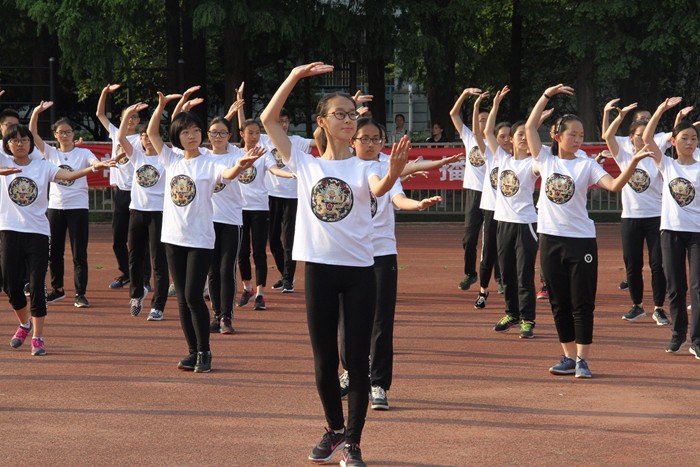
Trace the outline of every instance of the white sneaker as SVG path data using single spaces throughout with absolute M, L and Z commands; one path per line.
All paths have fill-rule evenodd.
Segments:
M 341 398 L 344 399 L 347 397 L 349 385 L 349 375 L 347 370 L 346 369 L 339 377 L 339 382 L 341 393 Z
M 151 309 L 151 310 L 147 318 L 148 321 L 159 321 L 163 319 L 163 312 L 160 310 L 155 309 Z
M 371 386 L 371 408 L 374 410 L 389 410 L 389 406 L 386 391 L 382 387 L 378 386 Z

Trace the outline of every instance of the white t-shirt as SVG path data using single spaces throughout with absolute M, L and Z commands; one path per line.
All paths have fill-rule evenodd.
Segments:
M 279 177 L 268 171 L 265 176 L 265 180 L 269 195 L 280 198 L 297 199 L 297 183 L 296 179 Z M 276 149 L 267 135 L 263 134 L 260 138 L 260 144 L 267 148 L 268 152 L 273 158 L 276 163 L 277 168 L 284 171 L 290 172 L 284 163 L 283 159 Z M 292 145 L 301 151 L 306 153 L 310 153 L 312 140 L 296 135 L 290 135 L 289 139 Z
M 517 161 L 511 154 L 500 158 L 498 178 L 498 189 L 496 195 L 496 206 L 494 218 L 499 221 L 521 224 L 529 224 L 537 222 L 537 212 L 534 205 L 533 194 L 538 176 L 534 172 L 535 161 L 531 156 Z
M 460 137 L 465 147 L 466 158 L 463 179 L 463 188 L 481 192 L 483 188 L 484 179 L 486 171 L 486 162 L 479 149 L 473 134 L 467 126 L 463 124 Z
M 213 198 L 213 221 L 219 223 L 231 225 L 243 225 L 242 217 L 243 199 L 240 184 L 237 179 L 229 181 L 231 183 L 218 183 L 215 187 Z M 210 156 L 223 164 L 228 168 L 232 168 L 240 158 L 244 156 L 246 152 L 240 148 L 234 147 L 234 150 L 224 154 L 214 154 L 210 152 Z
M 402 186 L 399 177 L 390 191 L 378 199 L 370 191 L 371 201 L 372 203 L 371 207 L 373 222 L 373 227 L 372 241 L 375 257 L 397 254 L 395 234 L 395 217 L 393 200 L 396 196 L 404 194 Z M 380 171 L 382 178 L 388 171 L 387 156 L 380 154 Z
M 110 167 L 110 184 L 115 185 L 121 190 L 129 192 L 132 188 L 134 172 L 134 167 L 129 157 L 127 156 L 118 161 L 116 167 Z M 118 134 L 118 128 L 109 123 L 109 137 L 112 141 L 112 159 L 116 159 L 117 151 L 119 143 Z M 135 150 L 137 148 L 142 149 L 139 134 L 127 135 L 127 139 Z
M 498 181 L 499 161 L 508 156 L 508 155 L 499 145 L 496 155 L 492 154 L 490 147 L 486 146 L 484 154 L 484 158 L 486 161 L 486 168 L 483 183 L 482 195 L 479 209 L 491 211 L 495 211 L 496 205 L 496 193 L 498 185 Z
M 364 161 L 355 156 L 344 160 L 326 160 L 310 155 L 292 147 L 290 158 L 287 164 L 297 176 L 299 198 L 293 256 L 294 260 L 336 265 L 359 267 L 365 267 L 374 265 L 374 251 L 370 240 L 373 230 L 369 182 L 372 175 L 380 176 L 380 163 Z
M 39 160 L 43 159 L 43 155 L 41 153 L 35 146 L 33 150 L 29 155 L 29 159 L 34 160 Z M 4 149 L 4 143 L 2 138 L 0 138 L 0 155 L 6 156 L 8 157 L 12 157 L 11 155 L 6 153 Z
M 250 211 L 269 211 L 269 199 L 267 187 L 265 180 L 266 173 L 272 167 L 276 166 L 275 161 L 271 154 L 267 153 L 256 160 L 253 165 L 244 171 L 238 176 L 238 180 L 243 198 L 243 210 Z
M 138 148 L 134 145 L 130 163 L 133 167 L 134 171 L 132 178 L 134 182 L 131 191 L 131 202 L 129 208 L 134 210 L 143 211 L 163 211 L 165 187 L 166 185 L 166 172 L 157 155 L 146 155 L 142 150 L 139 142 Z
M 215 245 L 215 234 L 213 226 L 213 204 L 212 199 L 216 184 L 223 182 L 222 173 L 227 167 L 210 155 L 203 154 L 191 159 L 186 159 L 182 156 L 178 155 L 169 147 L 164 146 L 159 157 L 159 161 L 165 168 L 168 181 L 164 188 L 165 198 L 164 203 L 161 242 L 170 244 L 194 248 L 213 249 Z
M 579 238 L 595 238 L 595 224 L 588 216 L 586 208 L 588 186 L 596 183 L 608 173 L 593 159 L 579 157 L 568 159 L 552 156 L 550 152 L 543 147 L 536 161 L 542 178 L 538 216 L 538 232 L 557 236 Z
M 672 133 L 668 132 L 669 133 L 656 133 L 653 138 L 655 143 L 659 148 L 663 154 L 671 145 L 671 141 L 670 141 Z M 620 149 L 626 151 L 627 153 L 634 154 L 634 147 L 631 139 L 628 135 L 627 137 L 621 136 L 615 136 L 616 141 Z
M 664 187 L 662 191 L 661 230 L 669 230 L 681 232 L 700 232 L 700 202 L 697 191 L 700 186 L 700 161 L 690 165 L 683 165 L 668 157 L 662 157 L 659 166 L 659 170 L 663 178 Z
M 622 202 L 623 208 L 621 218 L 642 218 L 659 217 L 661 212 L 663 181 L 655 162 L 653 158 L 648 157 L 639 161 L 632 176 L 622 190 Z M 630 165 L 633 154 L 619 145 L 619 151 L 615 160 L 621 171 Z
M 75 180 L 69 181 L 59 181 L 53 182 L 50 188 L 48 209 L 89 209 L 88 188 L 87 177 L 82 177 Z M 59 167 L 71 171 L 78 171 L 90 167 L 92 162 L 97 160 L 94 154 L 88 149 L 75 147 L 70 151 L 65 153 L 54 147 L 47 144 L 45 144 L 44 154 L 47 160 Z
M 50 228 L 46 213 L 48 205 L 48 198 L 47 194 L 49 183 L 54 181 L 56 175 L 60 169 L 56 165 L 44 160 L 31 160 L 29 164 L 25 166 L 17 165 L 11 158 L 3 156 L 2 165 L 8 167 L 19 167 L 23 172 L 0 177 L 0 230 L 40 234 L 50 236 Z

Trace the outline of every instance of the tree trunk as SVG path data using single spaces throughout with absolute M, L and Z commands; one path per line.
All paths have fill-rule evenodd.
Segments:
M 577 72 L 576 95 L 577 99 L 578 115 L 583 122 L 585 142 L 596 142 L 601 140 L 601 132 L 600 128 L 597 124 L 599 111 L 596 107 L 596 88 L 594 82 L 594 67 L 591 59 L 583 58 L 577 67 Z
M 180 71 L 178 62 L 181 57 L 180 44 L 181 44 L 180 23 L 180 0 L 166 0 L 165 15 L 166 13 L 166 51 L 167 83 L 166 94 L 178 92 L 180 87 L 179 78 Z
M 509 99 L 510 105 L 509 122 L 514 123 L 524 117 L 524 113 L 521 108 L 521 93 L 522 85 L 521 81 L 522 69 L 522 49 L 523 45 L 522 28 L 523 20 L 520 0 L 513 0 L 513 12 L 511 20 L 511 49 L 509 65 L 509 89 L 510 87 Z
M 183 57 L 185 64 L 185 89 L 182 89 L 178 92 L 182 92 L 186 89 L 193 86 L 200 85 L 201 89 L 196 93 L 196 97 L 200 97 L 204 99 L 203 103 L 193 108 L 192 111 L 195 113 L 206 123 L 208 119 L 208 106 L 206 72 L 206 43 L 203 31 L 194 32 L 192 15 L 194 7 L 194 0 L 184 0 L 182 16 L 182 42 Z

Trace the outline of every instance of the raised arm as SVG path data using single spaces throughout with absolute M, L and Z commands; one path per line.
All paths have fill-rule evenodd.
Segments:
M 381 179 L 377 176 L 370 177 L 370 188 L 372 192 L 376 197 L 380 197 L 389 192 L 405 167 L 407 160 L 407 155 L 411 147 L 410 139 L 405 134 L 398 143 L 393 143 L 389 163 L 389 169 L 386 175 Z
M 529 116 L 525 125 L 526 135 L 530 152 L 534 160 L 538 158 L 542 145 L 541 139 L 538 132 L 540 118 L 544 110 L 551 98 L 558 94 L 562 94 L 573 95 L 575 89 L 561 84 L 546 89 L 535 105 Z
M 108 84 L 102 91 L 99 98 L 97 106 L 96 115 L 98 119 L 104 128 L 109 132 L 109 127 L 111 123 L 106 114 L 106 102 L 109 94 L 119 89 L 121 84 Z
M 484 133 L 487 143 L 492 153 L 495 155 L 499 145 L 495 133 L 495 128 L 497 116 L 502 99 L 509 91 L 508 86 L 504 86 L 501 90 L 497 92 L 494 98 L 492 108 L 486 122 Z
M 687 106 L 689 107 L 682 108 L 677 114 L 674 123 L 674 127 L 681 123 L 690 113 L 695 108 L 692 106 Z
M 261 121 L 272 143 L 282 156 L 285 162 L 288 162 L 291 152 L 291 142 L 288 137 L 279 120 L 279 116 L 283 107 L 291 92 L 300 79 L 326 73 L 333 71 L 333 66 L 325 64 L 321 62 L 316 62 L 294 68 L 276 92 L 261 115 Z
M 129 119 L 132 115 L 136 114 L 142 110 L 146 109 L 148 105 L 144 103 L 137 103 L 127 108 L 125 111 L 118 130 L 118 140 L 123 152 L 124 156 L 128 156 L 131 157 L 133 153 L 133 148 L 127 137 L 127 128 Z M 117 154 L 117 160 L 121 159 L 121 154 Z
M 161 154 L 164 144 L 160 132 L 160 124 L 164 110 L 168 102 L 172 100 L 181 98 L 183 96 L 179 94 L 164 95 L 159 91 L 157 92 L 159 100 L 158 104 L 149 122 L 147 129 L 147 133 L 152 145 L 157 153 Z
M 468 96 L 473 95 L 478 95 L 482 93 L 481 89 L 475 88 L 468 88 L 463 90 L 461 94 L 458 98 L 453 107 L 450 111 L 450 116 L 454 126 L 458 134 L 461 134 L 463 123 L 460 115 L 461 109 L 464 103 Z
M 611 153 L 614 158 L 617 158 L 619 151 L 619 146 L 615 137 L 618 130 L 623 120 L 629 112 L 637 107 L 637 103 L 634 103 L 622 108 L 613 107 L 618 110 L 618 114 L 614 120 L 609 124 L 603 136 Z M 615 102 L 619 100 L 615 98 Z M 608 106 L 606 103 L 606 109 Z M 608 110 L 609 115 L 610 110 Z
M 181 96 L 175 108 L 172 113 L 171 118 L 171 122 L 176 116 L 176 115 L 183 111 L 189 110 L 185 108 L 185 104 L 190 100 L 190 96 L 195 92 L 202 88 L 199 84 L 198 86 L 193 86 L 187 89 Z M 204 102 L 201 100 L 199 103 Z
M 486 146 L 484 140 L 483 132 L 481 131 L 479 119 L 480 109 L 480 104 L 483 99 L 489 96 L 488 91 L 483 93 L 479 94 L 473 105 L 472 128 L 472 132 L 474 136 L 475 140 L 482 155 L 485 154 Z
M 614 105 L 621 99 L 615 98 L 606 103 L 603 110 L 602 125 L 601 136 L 604 141 L 606 138 L 606 133 L 610 122 L 609 121 L 611 111 L 615 109 L 619 110 L 620 109 Z
M 49 108 L 53 105 L 53 101 L 41 101 L 39 105 L 35 107 L 32 113 L 29 124 L 29 128 L 33 135 L 34 139 L 34 143 L 37 149 L 43 154 L 45 149 L 45 144 L 43 140 L 40 136 L 38 130 L 38 122 L 39 114 L 43 112 Z
M 659 122 L 664 112 L 677 105 L 682 101 L 681 97 L 676 96 L 671 98 L 666 99 L 659 105 L 646 126 L 642 136 L 643 141 L 650 151 L 651 151 L 657 165 L 661 162 L 662 153 L 658 146 L 654 140 L 654 135 Z

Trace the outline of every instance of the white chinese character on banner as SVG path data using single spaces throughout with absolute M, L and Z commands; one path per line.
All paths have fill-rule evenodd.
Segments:
M 439 168 L 440 174 L 440 181 L 459 181 L 463 180 L 464 170 L 466 161 L 462 160 L 457 162 L 447 164 Z

